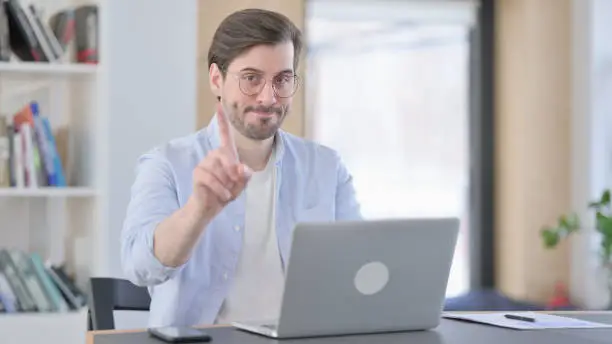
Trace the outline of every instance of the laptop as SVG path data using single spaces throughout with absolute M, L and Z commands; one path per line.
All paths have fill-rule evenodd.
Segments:
M 444 307 L 446 291 L 459 230 L 459 220 L 455 218 L 433 218 L 429 219 L 398 219 L 320 223 L 303 223 L 296 225 L 292 238 L 291 254 L 286 269 L 285 284 L 279 320 L 265 322 L 232 322 L 234 328 L 276 339 L 422 330 L 438 327 Z

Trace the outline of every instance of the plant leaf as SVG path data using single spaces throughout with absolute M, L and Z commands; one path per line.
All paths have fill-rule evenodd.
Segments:
M 612 236 L 606 236 L 602 239 L 601 244 L 602 253 L 601 251 L 602 257 L 605 261 L 609 262 L 612 255 Z
M 566 222 L 568 231 L 571 232 L 577 231 L 580 227 L 580 220 L 577 214 L 575 213 L 571 213 L 567 218 Z
M 551 228 L 547 227 L 541 231 L 541 235 L 544 242 L 545 247 L 547 248 L 551 248 L 555 247 L 558 243 L 560 239 L 560 235 L 555 231 Z
M 610 204 L 611 197 L 610 190 L 609 191 L 608 189 L 604 191 L 601 197 L 600 204 L 604 206 L 606 206 Z
M 598 210 L 602 207 L 601 206 L 600 202 L 591 202 L 588 204 L 588 208 Z
M 601 240 L 610 240 L 611 243 L 612 241 L 612 218 L 606 216 L 598 212 L 597 215 L 597 230 L 603 234 L 604 236 L 605 237 Z

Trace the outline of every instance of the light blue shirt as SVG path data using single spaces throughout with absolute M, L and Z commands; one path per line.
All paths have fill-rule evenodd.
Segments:
M 231 285 L 241 249 L 245 215 L 245 204 L 244 193 L 226 207 L 208 225 L 189 259 L 184 265 L 174 268 L 165 266 L 153 255 L 153 234 L 157 225 L 185 204 L 192 192 L 192 173 L 195 166 L 212 150 L 218 147 L 220 142 L 217 120 L 214 116 L 209 125 L 193 134 L 173 140 L 142 155 L 139 159 L 121 238 L 122 266 L 127 279 L 137 285 L 149 287 L 151 298 L 149 326 L 213 324 Z M 276 230 L 281 262 L 284 269 L 289 257 L 291 237 L 294 226 L 297 222 L 320 221 L 353 220 L 362 218 L 352 182 L 352 178 L 336 152 L 328 147 L 295 136 L 281 130 L 277 134 L 277 152 L 275 164 L 277 178 L 276 193 Z

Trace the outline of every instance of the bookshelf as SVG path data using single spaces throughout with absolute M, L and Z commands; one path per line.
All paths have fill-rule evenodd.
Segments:
M 4 185 L 0 185 L 0 249 L 7 248 L 40 255 L 45 263 L 64 267 L 66 273 L 73 277 L 76 285 L 84 291 L 89 277 L 100 273 L 99 267 L 104 265 L 105 222 L 99 214 L 104 213 L 104 176 L 105 166 L 106 120 L 104 109 L 105 82 L 101 72 L 104 68 L 104 59 L 87 63 L 77 61 L 77 46 L 74 35 L 58 59 L 51 62 L 25 61 L 13 52 L 10 61 L 0 61 L 0 115 L 16 126 L 15 115 L 29 109 L 34 101 L 39 111 L 39 117 L 47 119 L 54 140 L 36 141 L 36 119 L 32 129 L 33 148 L 37 146 L 39 161 L 40 174 L 29 174 L 25 166 L 25 181 L 20 185 Z M 72 343 L 83 342 L 86 329 L 86 307 L 80 306 L 75 309 L 8 313 L 0 313 L 0 332 L 20 343 L 49 340 L 48 333 L 55 332 L 53 342 Z M 101 39 L 104 26 L 104 1 L 64 0 L 18 0 L 23 9 L 32 4 L 42 11 L 40 15 L 43 23 L 49 24 L 56 13 L 86 5 L 97 5 L 97 42 Z M 53 166 L 53 147 L 61 161 L 61 169 L 65 184 L 59 183 L 58 169 L 47 170 L 45 166 Z M 37 185 L 27 182 L 37 178 Z M 20 173 L 11 168 L 11 173 Z M 45 133 L 43 124 L 40 132 Z M 47 148 L 40 142 L 47 142 Z M 75 33 L 81 26 L 76 25 Z
M 61 188 L 49 187 L 27 188 L 15 188 L 0 188 L 0 198 L 5 197 L 36 197 L 40 198 L 49 197 L 57 197 L 61 198 L 76 197 L 84 198 L 97 196 L 95 188 L 83 187 L 73 187 Z
M 59 63 L 53 64 L 49 63 L 29 62 L 21 62 L 17 63 L 13 62 L 0 62 L 0 77 L 20 78 L 27 77 L 95 77 L 98 70 L 98 65 L 81 64 Z

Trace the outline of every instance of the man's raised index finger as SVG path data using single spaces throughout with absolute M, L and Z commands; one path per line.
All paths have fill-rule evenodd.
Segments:
M 235 144 L 233 140 L 229 126 L 229 122 L 224 112 L 222 104 L 219 102 L 217 105 L 217 118 L 219 129 L 220 139 L 220 143 L 222 147 L 228 148 L 231 153 L 234 159 L 238 160 Z

